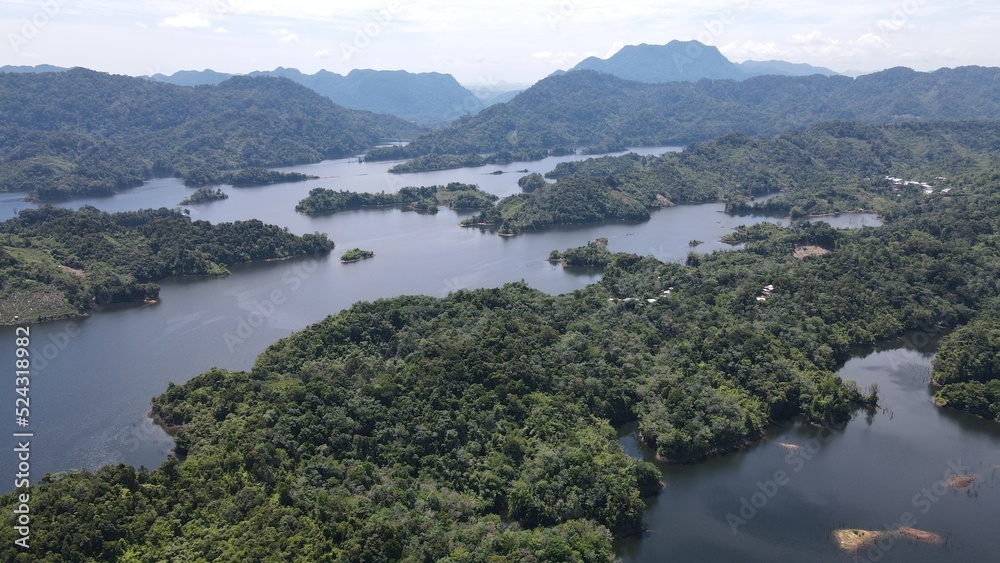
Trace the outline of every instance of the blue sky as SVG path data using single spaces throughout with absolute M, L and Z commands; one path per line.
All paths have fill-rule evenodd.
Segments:
M 320 69 L 343 73 L 355 68 L 396 69 L 448 72 L 471 88 L 503 82 L 529 84 L 560 68 L 568 68 L 590 55 L 607 57 L 623 45 L 694 39 L 714 45 L 733 61 L 778 59 L 824 66 L 840 71 L 868 72 L 903 65 L 922 70 L 968 65 L 1000 66 L 1000 4 L 993 1 L 902 0 L 897 2 L 729 0 L 688 1 L 518 0 L 487 2 L 451 0 L 363 0 L 344 2 L 241 0 L 0 0 L 0 64 L 81 66 L 109 72 L 137 75 L 205 68 L 237 73 L 291 66 L 310 73 Z

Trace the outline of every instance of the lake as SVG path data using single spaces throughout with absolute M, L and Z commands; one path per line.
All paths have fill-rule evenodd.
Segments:
M 568 155 L 536 162 L 396 176 L 385 173 L 394 163 L 360 163 L 346 159 L 284 169 L 321 176 L 319 180 L 254 188 L 223 187 L 230 199 L 191 207 L 191 217 L 215 222 L 257 218 L 297 233 L 326 232 L 338 245 L 332 256 L 237 266 L 229 277 L 214 279 L 183 278 L 163 280 L 160 303 L 108 306 L 87 318 L 32 326 L 33 377 L 32 396 L 32 481 L 46 472 L 95 467 L 119 461 L 154 468 L 165 459 L 173 442 L 146 417 L 151 397 L 214 366 L 236 370 L 248 369 L 257 355 L 275 341 L 360 301 L 410 294 L 445 295 L 456 289 L 490 287 L 521 280 L 552 295 L 575 290 L 599 280 L 599 272 L 558 267 L 545 261 L 550 251 L 579 246 L 598 237 L 608 237 L 610 250 L 648 254 L 665 261 L 684 261 L 692 238 L 705 241 L 696 251 L 729 250 L 718 238 L 734 228 L 767 220 L 763 217 L 736 217 L 725 214 L 721 203 L 668 208 L 655 212 L 648 222 L 566 227 L 504 239 L 485 229 L 463 229 L 457 225 L 464 215 L 445 209 L 432 216 L 391 208 L 351 211 L 323 217 L 297 214 L 293 206 L 315 186 L 367 192 L 396 191 L 400 186 L 467 182 L 501 196 L 518 192 L 519 169 L 545 173 L 559 162 L 586 157 Z M 618 542 L 619 555 L 627 562 L 659 561 L 668 552 L 673 560 L 845 560 L 828 538 L 834 527 L 879 528 L 912 507 L 912 494 L 940 479 L 949 461 L 958 459 L 989 476 L 1000 436 L 995 424 L 932 407 L 927 386 L 930 349 L 905 349 L 861 354 L 842 368 L 842 374 L 865 385 L 878 380 L 888 413 L 859 414 L 853 422 L 822 443 L 822 449 L 794 475 L 779 442 L 804 445 L 821 431 L 796 422 L 772 429 L 767 439 L 745 451 L 693 465 L 663 467 L 669 489 L 650 502 L 644 524 L 651 530 L 645 539 Z M 975 496 L 950 491 L 918 519 L 917 527 L 949 535 L 943 549 L 898 543 L 885 560 L 934 560 L 943 554 L 977 561 L 989 549 L 984 525 L 999 520 L 993 482 L 985 479 L 975 486 Z M 110 211 L 173 206 L 193 191 L 174 179 L 158 179 L 114 197 L 66 202 L 68 208 L 88 204 Z M 782 468 L 793 477 L 734 534 L 725 517 Z M 823 219 L 841 228 L 880 224 L 872 215 L 844 215 Z M 337 256 L 352 246 L 373 250 L 377 257 L 354 264 L 339 264 Z M 13 357 L 13 327 L 0 327 L 0 357 Z M 0 219 L 30 205 L 7 194 L 0 201 Z M 621 441 L 633 455 L 648 455 L 626 431 Z M 0 401 L 13 404 L 13 384 L 0 387 Z M 1 463 L 13 475 L 11 455 Z M 676 148 L 642 149 L 652 155 Z
M 251 188 L 223 187 L 230 199 L 189 207 L 192 218 L 216 222 L 258 218 L 298 233 L 325 232 L 338 244 L 331 256 L 237 266 L 230 277 L 209 279 L 183 278 L 163 280 L 158 304 L 116 304 L 83 319 L 33 325 L 32 429 L 36 432 L 31 465 L 39 473 L 79 468 L 94 468 L 117 461 L 156 468 L 166 457 L 172 441 L 146 417 L 151 398 L 163 392 L 169 382 L 181 383 L 214 366 L 236 370 L 248 369 L 266 346 L 358 301 L 412 294 L 443 296 L 456 289 L 490 287 L 521 280 L 553 295 L 578 289 L 599 280 L 599 272 L 563 268 L 545 261 L 550 251 L 578 246 L 599 237 L 609 237 L 611 249 L 654 255 L 663 260 L 684 260 L 692 237 L 707 241 L 698 251 L 732 248 L 717 240 L 736 226 L 765 219 L 725 215 L 722 203 L 662 209 L 646 223 L 570 227 L 507 238 L 482 229 L 457 226 L 464 216 L 445 208 L 431 216 L 394 208 L 358 210 L 323 216 L 296 214 L 293 206 L 315 186 L 370 192 L 397 190 L 401 185 L 435 185 L 453 181 L 475 183 L 499 196 L 517 192 L 518 169 L 546 172 L 560 162 L 584 157 L 573 155 L 534 162 L 398 176 L 386 172 L 393 162 L 361 163 L 345 159 L 283 169 L 321 176 L 318 180 Z M 108 198 L 78 199 L 60 204 L 74 209 L 86 204 L 110 211 L 175 206 L 193 190 L 168 177 Z M 339 264 L 337 257 L 352 246 L 373 250 L 377 257 L 354 264 Z M 30 205 L 8 194 L 0 203 L 0 217 L 8 217 Z M 13 327 L 1 327 L 0 357 L 13 357 Z M 0 388 L 0 400 L 14 403 L 13 386 Z M 643 149 L 648 155 L 677 148 Z M 499 175 L 488 174 L 498 169 L 512 172 Z

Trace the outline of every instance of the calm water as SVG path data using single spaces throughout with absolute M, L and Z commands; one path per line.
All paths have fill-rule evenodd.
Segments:
M 226 279 L 166 279 L 159 304 L 111 306 L 85 319 L 33 325 L 32 462 L 33 480 L 48 472 L 123 462 L 155 468 L 164 460 L 172 442 L 145 417 L 151 397 L 214 366 L 237 370 L 250 368 L 255 357 L 271 343 L 356 302 L 406 294 L 444 295 L 459 288 L 493 287 L 519 279 L 553 295 L 581 288 L 599 279 L 599 273 L 563 269 L 544 261 L 550 250 L 578 246 L 601 236 L 609 238 L 611 250 L 650 254 L 662 260 L 684 260 L 690 239 L 704 240 L 699 253 L 730 248 L 717 240 L 736 226 L 766 219 L 724 215 L 721 203 L 658 210 L 646 223 L 571 227 L 505 239 L 485 230 L 457 227 L 462 216 L 446 209 L 432 216 L 392 209 L 364 210 L 319 217 L 296 214 L 293 206 L 314 186 L 372 192 L 397 190 L 400 186 L 468 182 L 501 196 L 518 192 L 516 170 L 546 172 L 569 156 L 537 162 L 399 176 L 384 173 L 392 163 L 354 163 L 344 160 L 290 168 L 322 177 L 305 183 L 239 189 L 224 187 L 231 199 L 190 208 L 192 217 L 217 222 L 256 217 L 298 233 L 327 232 L 338 246 L 331 257 L 239 266 Z M 894 413 L 861 416 L 825 442 L 815 457 L 793 474 L 779 441 L 804 445 L 818 431 L 797 423 L 775 429 L 768 440 L 745 451 L 696 465 L 663 468 L 670 488 L 651 502 L 644 524 L 652 530 L 645 539 L 620 542 L 620 555 L 627 561 L 660 561 L 666 552 L 675 560 L 844 560 L 827 537 L 835 526 L 878 528 L 910 509 L 913 495 L 942 477 L 949 460 L 961 460 L 989 478 L 1000 436 L 995 425 L 933 408 L 928 389 L 928 354 L 900 349 L 848 362 L 842 373 L 863 383 L 879 381 L 885 406 Z M 946 555 L 978 561 L 985 552 L 983 526 L 999 517 L 993 480 L 983 479 L 972 494 L 949 492 L 918 518 L 918 527 L 949 535 L 945 548 L 918 548 L 899 542 L 886 560 L 934 559 Z M 175 205 L 192 191 L 173 179 L 161 179 L 112 198 L 66 202 L 68 208 L 88 204 L 110 211 Z M 726 521 L 726 513 L 739 514 L 740 499 L 757 493 L 756 485 L 783 469 L 791 474 L 791 480 L 734 535 Z M 337 263 L 339 252 L 357 246 L 375 251 L 375 259 L 347 265 Z M 839 228 L 879 224 L 870 215 L 845 215 L 827 220 Z M 0 328 L 0 357 L 13 358 L 13 328 Z M 7 196 L 0 200 L 0 219 L 29 205 Z M 0 387 L 0 402 L 13 404 L 13 384 Z M 622 442 L 634 455 L 648 455 L 626 434 Z M 4 456 L 0 465 L 13 475 L 13 456 Z M 513 173 L 489 176 L 496 169 Z
M 863 351 L 844 365 L 839 374 L 865 386 L 878 382 L 882 409 L 873 413 L 862 411 L 842 430 L 822 430 L 800 422 L 787 423 L 770 431 L 766 439 L 746 450 L 693 465 L 661 467 L 668 488 L 649 502 L 644 524 L 650 529 L 645 538 L 620 541 L 619 552 L 626 562 L 671 561 L 850 561 L 852 557 L 841 552 L 829 537 L 835 528 L 881 529 L 898 526 L 907 512 L 913 515 L 916 528 L 934 532 L 946 538 L 943 547 L 900 540 L 885 549 L 859 552 L 859 560 L 912 562 L 961 561 L 996 561 L 996 523 L 1000 518 L 1000 425 L 933 406 L 930 374 L 933 343 L 915 339 L 924 346 L 896 342 L 897 348 Z M 969 489 L 949 489 L 940 484 L 953 465 L 980 477 Z M 629 453 L 653 461 L 651 452 L 639 443 L 631 429 L 626 428 L 620 441 Z M 781 444 L 800 446 L 795 454 Z

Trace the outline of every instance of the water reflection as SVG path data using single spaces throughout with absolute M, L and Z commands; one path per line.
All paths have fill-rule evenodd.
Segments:
M 868 560 L 896 561 L 991 560 L 995 553 L 994 524 L 1000 516 L 1000 481 L 994 468 L 1000 461 L 1000 425 L 933 405 L 930 372 L 936 338 L 910 338 L 859 351 L 838 373 L 846 379 L 853 379 L 863 386 L 879 383 L 881 409 L 857 412 L 852 422 L 833 432 L 793 420 L 770 429 L 764 439 L 745 450 L 692 465 L 659 465 L 668 488 L 649 504 L 644 523 L 651 530 L 645 538 L 617 541 L 618 554 L 625 562 L 680 561 L 848 561 L 853 559 L 836 548 L 830 534 L 837 528 L 877 529 L 898 524 L 905 513 L 914 516 L 915 526 L 947 537 L 944 547 L 903 540 L 896 541 L 890 549 L 859 553 Z M 949 470 L 961 466 L 982 479 L 970 489 L 949 489 L 940 483 Z M 621 444 L 629 454 L 652 460 L 652 453 L 636 440 L 634 426 L 622 428 Z M 917 339 L 921 346 L 906 345 Z

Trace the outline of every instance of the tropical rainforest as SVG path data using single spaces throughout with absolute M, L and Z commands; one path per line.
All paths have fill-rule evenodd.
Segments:
M 446 185 L 418 187 L 405 187 L 395 194 L 350 192 L 342 190 L 338 191 L 322 188 L 313 188 L 307 196 L 295 206 L 296 211 L 308 214 L 326 214 L 369 207 L 392 206 L 402 206 L 406 209 L 430 213 L 437 213 L 439 204 L 453 209 L 470 210 L 491 209 L 498 196 L 482 191 L 477 185 L 452 182 Z
M 543 79 L 507 103 L 490 106 L 476 115 L 457 119 L 452 125 L 419 136 L 403 148 L 377 149 L 368 152 L 368 159 L 414 158 L 423 155 L 468 155 L 527 149 L 547 149 L 559 146 L 583 147 L 598 145 L 606 147 L 683 145 L 736 132 L 757 136 L 769 136 L 831 120 L 846 120 L 869 123 L 1000 118 L 1000 83 L 994 79 L 997 68 L 963 67 L 926 73 L 899 67 L 854 78 L 839 76 L 760 76 L 741 81 L 705 79 L 697 82 L 640 83 L 589 70 L 575 71 Z
M 549 184 L 527 175 L 524 179 L 531 188 L 500 201 L 497 206 L 465 221 L 470 225 L 495 225 L 501 234 L 513 234 L 565 224 L 648 220 L 650 211 L 673 204 L 727 201 L 727 212 L 798 217 L 865 210 L 885 215 L 894 213 L 894 200 L 930 189 L 948 190 L 954 174 L 994 161 L 1000 154 L 1000 121 L 939 122 L 887 125 L 862 125 L 849 122 L 830 122 L 772 137 L 754 138 L 737 132 L 659 156 L 641 156 L 634 153 L 561 163 L 545 176 L 557 182 Z M 761 204 L 752 198 L 781 192 Z M 887 179 L 905 177 L 904 183 Z
M 185 87 L 123 76 L 105 74 L 78 68 L 64 72 L 42 73 L 0 73 L 0 191 L 26 192 L 28 198 L 40 200 L 109 194 L 138 185 L 153 176 L 178 176 L 194 186 L 244 179 L 249 183 L 272 183 L 254 168 L 312 162 L 356 154 L 378 144 L 383 139 L 411 138 L 420 131 L 415 125 L 396 117 L 346 109 L 318 94 L 286 79 L 262 77 L 235 77 L 215 86 Z
M 967 411 L 983 418 L 1000 421 L 1000 344 L 1000 310 L 995 302 L 968 324 L 942 338 L 939 350 L 934 360 L 934 382 L 942 386 L 936 394 L 936 401 L 939 405 Z
M 158 298 L 159 289 L 156 281 L 169 276 L 186 275 L 226 275 L 226 266 L 246 262 L 328 253 L 335 245 L 323 234 L 294 235 L 281 228 L 253 220 L 214 224 L 204 221 L 193 221 L 182 212 L 164 209 L 109 214 L 86 205 L 77 211 L 49 206 L 22 210 L 16 217 L 0 223 L 0 321 L 9 324 L 16 314 L 22 322 L 40 321 L 76 315 L 108 303 Z
M 833 373 L 854 347 L 913 331 L 955 331 L 945 339 L 936 371 L 943 384 L 939 401 L 975 412 L 970 385 L 995 383 L 996 305 L 1000 275 L 1000 169 L 997 159 L 953 140 L 983 133 L 982 125 L 927 125 L 941 143 L 941 159 L 916 151 L 910 170 L 949 179 L 950 191 L 888 190 L 883 202 L 884 227 L 839 231 L 820 221 L 749 229 L 742 250 L 690 255 L 683 265 L 608 251 L 604 241 L 555 254 L 596 258 L 605 268 L 600 282 L 563 296 L 550 296 L 518 282 L 494 289 L 460 290 L 442 298 L 408 296 L 357 304 L 269 347 L 247 373 L 215 369 L 168 389 L 151 404 L 155 417 L 176 430 L 176 456 L 154 471 L 121 465 L 48 476 L 33 492 L 32 554 L 20 552 L 12 545 L 13 494 L 1 498 L 8 523 L 0 529 L 5 561 L 299 560 L 304 561 L 613 561 L 612 538 L 642 528 L 642 496 L 658 490 L 656 467 L 627 457 L 617 442 L 614 425 L 636 420 L 641 437 L 666 461 L 690 461 L 758 439 L 768 425 L 797 416 L 823 426 L 844 424 L 859 407 L 877 405 L 877 389 L 863 389 Z M 891 140 L 909 127 L 860 129 Z M 823 200 L 829 186 L 821 182 L 797 190 Z M 710 146 L 747 145 L 747 139 L 732 136 Z M 848 135 L 838 147 L 872 147 Z M 25 229 L 30 215 L 6 226 L 7 231 Z M 825 250 L 806 257 L 794 251 L 806 246 Z

